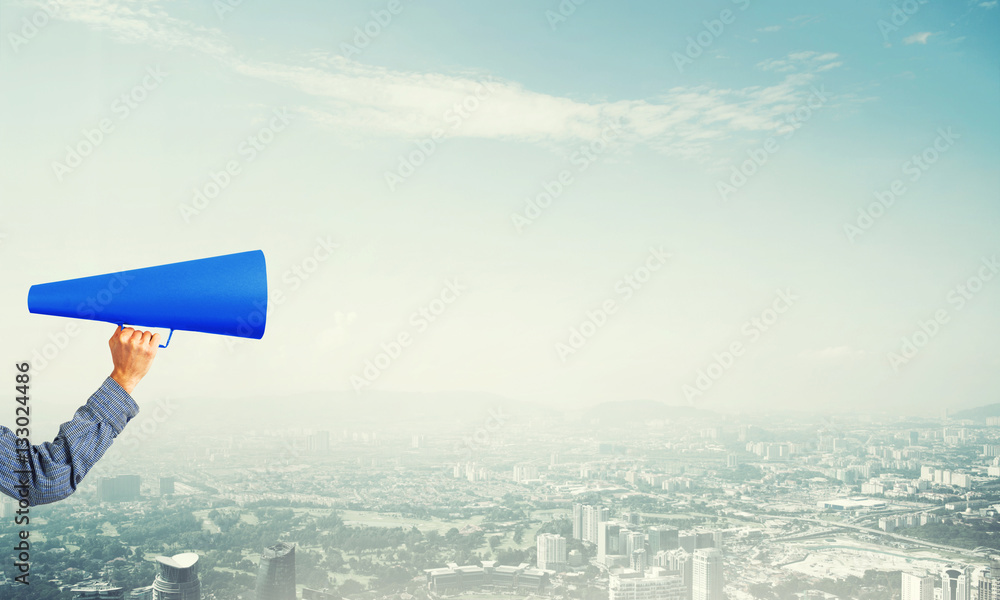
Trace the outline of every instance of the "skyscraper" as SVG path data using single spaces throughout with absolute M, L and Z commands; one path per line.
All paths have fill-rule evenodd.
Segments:
M 573 539 L 583 539 L 583 505 L 580 503 L 573 503 L 572 534 Z
M 622 542 L 620 545 L 622 554 L 630 556 L 637 550 L 645 550 L 645 536 L 642 532 L 625 530 L 624 531 Z
M 160 570 L 153 583 L 153 600 L 201 600 L 200 585 L 197 569 L 198 554 L 192 553 L 184 553 L 169 557 L 161 556 L 156 558 Z
M 621 543 L 620 536 L 621 524 L 614 522 L 604 521 L 599 524 L 599 532 L 597 542 L 598 551 L 597 558 L 600 563 L 608 566 L 610 558 L 622 554 L 620 549 Z
M 902 575 L 902 596 L 901 600 L 934 600 L 934 578 L 931 576 L 919 576 L 904 572 Z
M 646 569 L 646 550 L 641 548 L 633 550 L 630 554 L 631 559 L 630 564 L 631 568 L 638 573 L 644 574 Z
M 715 532 L 703 532 L 694 533 L 695 539 L 695 549 L 710 548 L 720 547 L 716 543 Z
M 169 495 L 175 493 L 175 477 L 159 477 L 159 492 L 161 496 Z
M 307 437 L 307 450 L 313 454 L 328 454 L 330 447 L 330 431 L 318 431 Z
M 537 567 L 540 569 L 552 569 L 565 564 L 567 562 L 566 539 L 558 534 L 544 533 L 546 534 L 539 534 L 536 539 L 537 553 Z
M 723 600 L 723 553 L 716 548 L 696 549 L 693 555 L 693 570 L 692 593 L 693 600 Z
M 610 510 L 602 506 L 597 506 L 585 505 L 583 508 L 583 540 L 596 544 L 598 544 L 599 531 L 600 523 L 606 521 L 610 518 Z
M 280 542 L 272 546 L 265 548 L 261 555 L 256 586 L 255 600 L 295 600 L 295 546 Z
M 654 526 L 649 528 L 648 533 L 648 538 L 650 554 L 654 557 L 659 551 L 672 550 L 678 548 L 678 543 L 679 533 L 677 529 L 661 526 Z
M 971 591 L 970 578 L 969 574 L 966 569 L 958 567 L 947 567 L 942 573 L 942 591 L 941 600 L 970 600 Z
M 138 500 L 140 497 L 140 479 L 139 475 L 120 475 L 112 478 L 102 477 L 98 482 L 98 494 L 101 501 L 106 502 L 125 502 Z
M 976 571 L 974 583 L 978 592 L 978 600 L 1000 600 L 1000 576 L 994 576 L 990 567 L 982 567 Z
M 521 464 L 513 466 L 513 472 L 512 476 L 514 481 L 519 483 L 528 481 L 537 480 L 539 477 L 538 467 L 533 465 Z
M 6 519 L 12 517 L 18 508 L 18 502 L 5 495 L 0 495 L 0 518 Z

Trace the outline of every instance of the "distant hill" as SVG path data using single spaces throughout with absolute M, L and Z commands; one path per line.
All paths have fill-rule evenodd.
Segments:
M 995 403 L 987 405 L 964 410 L 951 415 L 952 418 L 959 419 L 982 420 L 988 417 L 1000 417 L 1000 403 Z
M 525 402 L 485 392 L 448 392 L 428 393 L 366 390 L 360 395 L 348 391 L 303 393 L 284 396 L 250 396 L 238 399 L 202 397 L 175 398 L 170 401 L 170 421 L 172 426 L 186 429 L 257 430 L 295 428 L 336 430 L 342 428 L 392 429 L 474 431 L 488 426 L 492 428 L 498 416 L 507 425 L 528 423 L 534 419 L 561 418 L 618 427 L 636 425 L 653 420 L 719 419 L 716 412 L 685 406 L 674 406 L 654 400 L 633 400 L 611 401 L 580 408 L 556 407 L 536 402 Z M 153 416 L 154 404 L 148 412 Z
M 582 415 L 585 420 L 596 419 L 603 423 L 612 424 L 640 423 L 652 420 L 672 420 L 696 418 L 711 418 L 717 416 L 714 412 L 687 406 L 676 406 L 653 400 L 624 400 L 600 403 L 590 408 Z
M 237 399 L 201 398 L 184 398 L 173 400 L 178 418 L 191 417 L 205 424 L 252 429 L 281 427 L 334 428 L 338 426 L 381 426 L 416 425 L 429 422 L 456 425 L 481 425 L 494 414 L 514 422 L 552 414 L 548 408 L 487 393 L 475 392 L 414 393 L 368 390 L 359 395 L 352 392 L 315 392 L 276 397 L 260 396 Z

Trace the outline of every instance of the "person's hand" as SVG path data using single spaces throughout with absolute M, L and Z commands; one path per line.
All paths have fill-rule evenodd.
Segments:
M 154 334 L 148 331 L 139 331 L 128 327 L 116 329 L 109 341 L 114 367 L 111 377 L 127 392 L 131 394 L 136 386 L 149 370 L 156 355 L 159 347 L 160 334 Z

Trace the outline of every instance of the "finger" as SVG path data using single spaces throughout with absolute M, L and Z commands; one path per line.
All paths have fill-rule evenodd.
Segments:
M 134 333 L 134 329 L 130 327 L 122 327 L 119 334 L 119 340 L 124 343 L 129 341 Z
M 161 337 L 161 334 L 157 333 L 156 333 L 152 335 L 151 343 L 154 348 L 158 348 Z
M 139 330 L 131 330 L 131 335 L 128 341 L 133 344 L 137 344 L 142 342 L 143 332 Z
M 143 331 L 141 339 L 141 345 L 149 345 L 153 337 L 152 332 L 148 331 Z

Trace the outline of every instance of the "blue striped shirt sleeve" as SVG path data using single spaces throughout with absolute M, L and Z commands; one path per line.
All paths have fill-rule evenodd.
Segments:
M 86 474 L 108 449 L 115 438 L 138 412 L 138 407 L 130 395 L 109 376 L 100 387 L 74 415 L 71 421 L 62 424 L 54 441 L 27 447 L 18 447 L 17 436 L 8 428 L 0 426 L 0 491 L 17 499 L 27 499 L 29 505 L 38 505 L 62 500 L 74 492 Z

